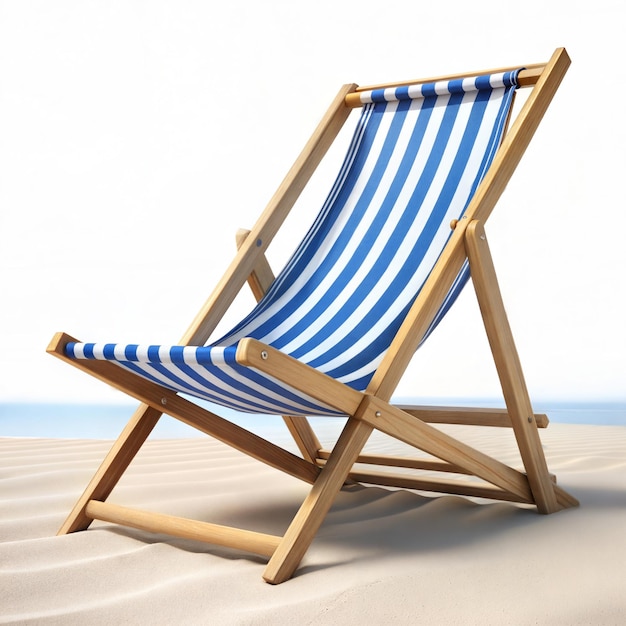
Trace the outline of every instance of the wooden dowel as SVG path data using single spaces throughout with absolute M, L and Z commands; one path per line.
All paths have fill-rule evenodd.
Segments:
M 446 81 L 486 74 L 492 74 L 520 69 L 518 65 L 513 67 L 499 68 L 486 72 L 456 74 L 417 80 L 413 80 L 358 87 L 356 92 L 350 93 L 346 96 L 345 101 L 346 106 L 352 108 L 362 106 L 361 97 L 361 93 L 374 90 L 398 87 L 408 85 L 416 85 L 442 81 Z M 546 64 L 536 64 L 538 65 L 529 66 L 522 70 L 518 76 L 518 83 L 519 87 L 529 87 L 534 85 L 538 80 Z
M 281 538 L 276 536 L 235 528 L 203 522 L 157 513 L 149 512 L 108 503 L 91 500 L 86 507 L 86 514 L 95 519 L 131 527 L 155 533 L 162 533 L 183 538 L 206 542 L 217 545 L 229 547 L 269 557 L 273 554 Z
M 489 485 L 484 485 L 468 481 L 457 481 L 441 479 L 420 479 L 409 475 L 395 474 L 383 472 L 354 471 L 349 474 L 350 479 L 362 483 L 425 491 L 486 498 L 491 499 L 532 504 L 533 500 Z
M 489 408 L 433 406 L 403 405 L 394 405 L 402 410 L 427 423 L 454 424 L 499 427 L 512 427 L 511 421 L 507 409 Z M 550 422 L 546 414 L 533 414 L 538 428 L 546 428 Z
M 357 458 L 356 463 L 382 466 L 393 467 L 398 467 L 429 471 L 435 471 L 466 474 L 470 472 L 461 467 L 444 461 L 427 459 L 423 459 L 388 455 L 382 455 L 362 454 Z M 318 456 L 321 461 L 326 461 L 329 457 L 332 451 L 323 449 L 319 451 Z

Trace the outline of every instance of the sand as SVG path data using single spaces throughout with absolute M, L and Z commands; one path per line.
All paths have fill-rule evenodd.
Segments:
M 264 559 L 241 552 L 94 522 L 90 530 L 56 538 L 57 530 L 111 444 L 107 441 L 54 439 L 0 439 L 0 623 L 7 624 L 459 624 L 626 624 L 626 427 L 552 424 L 542 435 L 549 464 L 561 484 L 581 501 L 581 507 L 545 517 L 524 506 L 371 487 L 354 487 L 342 492 L 293 579 L 275 587 L 262 582 Z M 307 492 L 307 486 L 208 438 L 149 441 L 110 498 L 113 502 L 281 535 Z M 449 427 L 481 449 L 515 463 L 511 434 L 500 429 Z M 374 436 L 367 448 L 388 453 L 399 446 Z

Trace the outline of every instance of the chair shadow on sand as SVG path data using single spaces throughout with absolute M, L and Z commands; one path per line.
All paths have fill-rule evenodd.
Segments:
M 476 544 L 487 546 L 503 537 L 540 531 L 552 519 L 537 515 L 531 506 L 473 500 L 455 495 L 427 495 L 405 490 L 396 490 L 355 484 L 343 487 L 311 546 L 312 559 L 319 559 L 321 554 L 328 552 L 331 556 L 313 565 L 306 557 L 294 577 L 310 572 L 333 568 L 357 561 L 374 566 L 381 556 L 415 558 L 416 568 L 420 567 L 420 557 L 430 553 L 453 551 Z M 212 521 L 218 517 L 225 523 L 257 531 L 278 534 L 282 534 L 299 507 L 298 498 L 271 495 L 266 504 L 227 509 L 223 511 L 194 509 L 194 519 Z M 191 553 L 211 555 L 230 560 L 247 560 L 264 565 L 267 561 L 258 555 L 229 548 L 116 525 L 103 525 L 96 528 L 148 544 L 164 543 Z M 626 508 L 626 491 L 581 489 L 573 488 L 574 492 L 584 500 L 587 514 L 592 514 L 592 509 Z M 569 514 L 576 514 L 573 508 Z

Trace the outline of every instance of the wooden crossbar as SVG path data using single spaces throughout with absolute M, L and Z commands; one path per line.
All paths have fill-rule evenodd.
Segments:
M 355 463 L 362 464 L 392 467 L 399 467 L 418 470 L 443 472 L 463 474 L 469 474 L 469 471 L 457 465 L 440 460 L 432 459 L 386 455 L 360 454 Z M 318 463 L 323 467 L 323 462 L 327 460 L 332 452 L 331 450 L 321 449 L 318 454 Z
M 272 556 L 282 537 L 220 525 L 126 507 L 106 502 L 92 500 L 87 503 L 85 511 L 91 518 L 156 533 L 162 533 L 182 538 L 195 540 L 242 550 L 268 557 Z
M 362 483 L 422 491 L 435 492 L 492 499 L 514 502 L 533 504 L 532 498 L 504 490 L 492 485 L 469 481 L 423 478 L 417 478 L 408 474 L 403 474 L 387 472 L 365 471 L 354 471 L 349 474 L 350 479 Z
M 409 85 L 426 84 L 441 81 L 446 81 L 482 75 L 488 75 L 518 70 L 520 65 L 514 65 L 482 70 L 448 74 L 439 76 L 400 81 L 395 81 L 370 85 L 359 86 L 355 89 L 358 92 Z M 546 66 L 546 63 L 537 63 L 535 64 L 525 64 L 523 69 L 517 78 L 529 85 L 535 84 Z
M 345 99 L 346 107 L 355 108 L 362 106 L 361 97 L 361 92 L 398 87 L 409 85 L 417 85 L 435 82 L 452 80 L 470 77 L 480 75 L 485 75 L 517 70 L 520 66 L 511 66 L 513 67 L 497 68 L 489 71 L 473 72 L 468 72 L 424 79 L 395 82 L 366 86 L 359 86 L 354 92 L 347 95 Z M 536 84 L 545 68 L 545 64 L 535 64 L 524 68 L 518 73 L 518 83 L 519 87 L 530 87 Z
M 478 408 L 472 407 L 466 408 L 438 406 L 423 406 L 398 404 L 397 407 L 424 422 L 431 423 L 499 427 L 512 427 L 510 417 L 507 409 L 489 408 Z M 538 428 L 546 428 L 550 422 L 546 414 L 534 414 L 534 418 Z

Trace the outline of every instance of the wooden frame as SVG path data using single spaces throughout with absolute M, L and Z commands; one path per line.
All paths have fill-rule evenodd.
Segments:
M 570 63 L 565 49 L 559 48 L 547 63 L 532 65 L 520 73 L 521 85 L 533 89 L 517 117 L 511 124 L 491 167 L 462 219 L 452 225 L 454 233 L 405 320 L 365 393 L 358 392 L 254 339 L 240 341 L 236 358 L 240 364 L 256 368 L 321 400 L 350 416 L 333 450 L 324 450 L 305 417 L 283 416 L 302 456 L 297 456 L 112 363 L 68 359 L 63 348 L 73 338 L 58 332 L 48 347 L 49 352 L 140 400 L 140 405 L 61 528 L 59 534 L 86 529 L 94 518 L 247 550 L 270 558 L 263 576 L 270 583 L 282 583 L 293 574 L 343 484 L 353 481 L 534 504 L 541 513 L 551 513 L 579 503 L 557 485 L 548 471 L 537 428 L 547 426 L 547 417 L 533 412 L 504 308 L 483 226 L 521 158 Z M 310 492 L 283 537 L 279 537 L 116 506 L 105 501 L 164 412 L 268 464 L 312 484 Z M 502 387 L 507 409 L 393 406 L 389 399 L 466 258 L 470 269 L 488 338 Z M 181 339 L 181 345 L 204 345 L 246 280 L 257 298 L 261 298 L 274 277 L 263 254 L 353 107 L 360 103 L 358 92 L 369 88 L 345 85 L 253 229 L 237 233 L 238 252 L 224 276 Z M 512 427 L 525 471 L 516 470 L 449 436 L 431 424 L 448 423 Z M 361 454 L 364 446 L 374 428 L 430 454 L 433 458 L 406 459 L 390 456 Z M 355 469 L 355 464 L 401 467 L 475 476 L 483 482 L 421 479 L 409 475 Z

